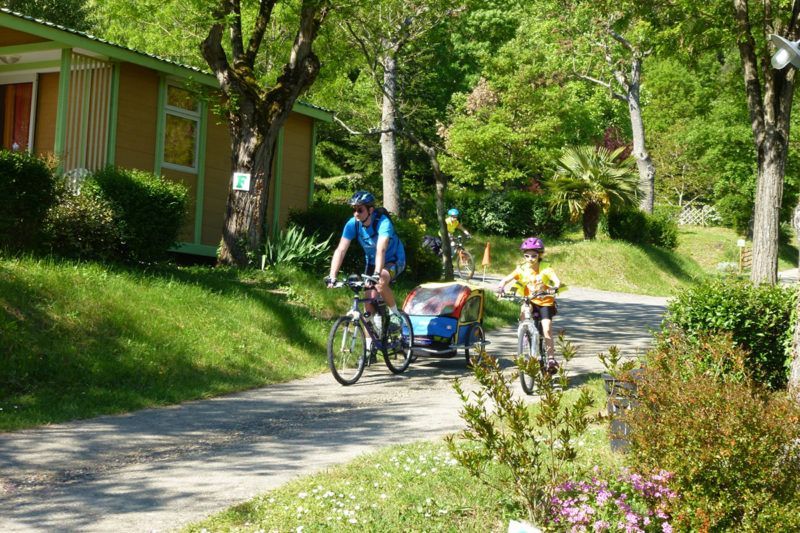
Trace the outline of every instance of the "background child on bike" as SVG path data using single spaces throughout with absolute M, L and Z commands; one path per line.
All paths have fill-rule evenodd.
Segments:
M 390 284 L 404 269 L 406 261 L 404 248 L 387 212 L 384 208 L 375 208 L 375 196 L 367 191 L 356 191 L 348 202 L 353 207 L 353 217 L 345 225 L 340 242 L 333 255 L 329 276 L 325 281 L 329 287 L 333 286 L 346 253 L 352 240 L 357 239 L 365 253 L 366 265 L 365 274 L 378 278 L 375 288 L 393 314 L 399 314 Z M 367 297 L 374 298 L 374 289 L 367 292 Z
M 470 238 L 471 234 L 467 230 L 461 223 L 459 220 L 460 213 L 458 209 L 454 208 L 450 208 L 447 213 L 447 217 L 445 219 L 446 224 L 448 233 L 451 237 L 455 235 L 455 231 L 461 231 L 466 238 Z
M 561 284 L 559 278 L 550 266 L 542 263 L 542 259 L 544 252 L 544 245 L 542 240 L 536 237 L 524 239 L 520 247 L 524 260 L 514 271 L 499 282 L 498 292 L 502 294 L 505 290 L 506 285 L 514 279 L 522 290 L 521 296 L 540 295 L 532 299 L 533 311 L 539 315 L 543 331 L 548 359 L 548 367 L 556 366 L 554 342 L 552 336 L 552 319 L 557 313 L 554 295 L 557 291 Z

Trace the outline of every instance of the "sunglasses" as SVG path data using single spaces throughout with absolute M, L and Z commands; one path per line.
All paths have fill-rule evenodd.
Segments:
M 535 259 L 539 257 L 539 254 L 537 253 L 524 253 L 523 256 L 524 258 L 529 259 Z
M 366 207 L 362 206 L 354 206 L 353 208 L 353 212 L 356 213 L 361 213 L 366 211 Z

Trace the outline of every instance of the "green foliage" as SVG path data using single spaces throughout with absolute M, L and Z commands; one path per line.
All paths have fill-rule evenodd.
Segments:
M 87 188 L 80 194 L 75 194 L 62 186 L 56 205 L 49 210 L 45 225 L 45 231 L 48 247 L 55 254 L 64 257 L 79 259 L 98 259 L 106 261 L 118 260 L 121 253 L 123 238 L 119 221 L 116 216 L 113 205 L 101 195 L 97 189 Z
M 84 188 L 91 189 L 96 187 L 101 195 L 113 205 L 123 238 L 123 252 L 129 260 L 147 262 L 162 258 L 170 247 L 176 243 L 180 229 L 185 221 L 188 198 L 188 190 L 185 186 L 140 170 L 129 170 L 109 167 L 97 173 L 85 183 Z
M 715 206 L 725 225 L 731 227 L 740 235 L 750 235 L 754 208 L 755 186 L 755 177 L 751 175 L 741 182 L 734 182 L 727 180 L 720 181 L 716 184 L 715 191 L 717 198 Z
M 629 463 L 642 470 L 662 468 L 674 473 L 673 487 L 682 495 L 673 511 L 679 530 L 704 531 L 761 531 L 770 530 L 793 531 L 800 527 L 800 516 L 797 512 L 800 496 L 800 408 L 783 393 L 768 392 L 742 378 L 746 370 L 742 360 L 745 353 L 729 344 L 727 337 L 697 339 L 672 335 L 661 342 L 646 356 L 637 392 L 637 405 L 626 418 L 631 427 Z
M 613 209 L 619 209 L 629 207 L 636 204 L 639 176 L 631 167 L 631 158 L 619 160 L 626 147 L 620 147 L 613 151 L 604 147 L 581 146 L 565 148 L 561 157 L 558 161 L 556 172 L 546 183 L 546 188 L 550 195 L 550 202 L 554 209 L 567 209 L 574 221 L 582 220 L 584 239 L 594 239 L 600 219 L 601 214 Z
M 314 201 L 316 202 L 305 211 L 293 210 L 289 213 L 288 223 L 299 227 L 309 234 L 330 235 L 334 236 L 330 243 L 331 253 L 337 246 L 345 224 L 352 215 L 352 211 L 348 205 L 344 204 L 329 203 L 324 201 Z M 363 254 L 358 246 L 351 246 L 348 250 L 341 268 L 341 272 L 348 273 L 363 272 Z
M 460 210 L 462 223 L 471 231 L 489 235 L 500 235 L 512 237 L 521 237 L 535 235 L 545 235 L 551 237 L 558 237 L 564 232 L 568 223 L 566 213 L 561 210 L 550 210 L 547 195 L 523 191 L 487 192 L 476 192 L 468 190 L 455 190 L 448 192 L 446 199 L 448 208 L 455 207 Z M 436 220 L 435 201 L 428 194 L 420 210 L 423 217 L 432 223 Z
M 669 303 L 666 324 L 683 332 L 691 339 L 698 339 L 710 333 L 721 332 L 730 333 L 734 342 L 749 353 L 746 363 L 747 370 L 756 382 L 774 389 L 785 387 L 787 380 L 787 340 L 794 329 L 790 319 L 795 303 L 796 291 L 776 286 L 761 285 L 755 286 L 748 282 L 731 279 L 719 279 L 706 281 L 681 292 Z
M 612 239 L 620 239 L 635 244 L 651 244 L 672 250 L 677 247 L 678 237 L 678 225 L 671 217 L 665 214 L 650 215 L 638 209 L 620 209 L 610 211 L 607 218 L 607 227 L 609 235 Z
M 47 211 L 56 199 L 56 188 L 52 173 L 45 162 L 23 151 L 13 151 L 0 150 L 0 222 L 0 247 L 9 247 L 13 249 L 33 249 L 37 244 Z
M 320 241 L 316 233 L 307 235 L 301 227 L 291 224 L 289 227 L 281 231 L 276 238 L 271 237 L 266 240 L 264 253 L 266 264 L 273 266 L 277 265 L 294 266 L 310 272 L 318 272 L 323 270 L 330 261 L 330 243 L 334 234 L 330 234 L 324 241 Z
M 422 239 L 425 234 L 426 226 L 419 218 L 403 219 L 393 218 L 393 223 L 398 234 L 404 245 L 406 256 L 408 276 L 412 279 L 419 282 L 424 281 L 437 280 L 441 278 L 442 266 L 441 259 L 430 250 L 422 245 Z
M 517 360 L 519 370 L 530 374 L 542 400 L 533 413 L 525 401 L 513 396 L 511 378 L 502 372 L 497 360 L 482 354 L 472 369 L 480 387 L 472 395 L 472 401 L 458 380 L 453 385 L 463 404 L 462 415 L 468 427 L 457 436 L 447 438 L 448 446 L 455 459 L 479 480 L 499 487 L 503 493 L 512 495 L 533 521 L 542 524 L 548 520 L 552 500 L 560 483 L 564 482 L 578 455 L 576 442 L 586 431 L 590 421 L 587 412 L 594 402 L 587 388 L 582 388 L 576 401 L 570 404 L 564 400 L 568 382 L 564 363 L 555 378 L 544 372 L 537 360 Z M 489 478 L 486 466 L 492 463 L 500 464 L 503 471 L 499 480 L 494 476 Z M 576 350 L 567 343 L 562 345 L 565 362 L 570 362 Z
M 89 30 L 91 26 L 89 20 L 90 10 L 89 1 L 85 0 L 5 0 L 0 2 L 0 6 L 5 7 L 15 12 L 63 26 L 74 30 L 85 31 Z

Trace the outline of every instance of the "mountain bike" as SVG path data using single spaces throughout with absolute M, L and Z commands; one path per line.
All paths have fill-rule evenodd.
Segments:
M 540 368 L 546 373 L 554 374 L 558 368 L 552 368 L 548 363 L 544 342 L 544 336 L 540 318 L 534 310 L 532 300 L 553 293 L 546 291 L 523 297 L 513 294 L 500 293 L 499 298 L 512 301 L 521 304 L 521 318 L 518 324 L 517 332 L 518 342 L 518 356 L 523 357 L 526 362 L 532 359 L 539 361 Z M 527 394 L 533 394 L 535 386 L 534 377 L 520 369 L 520 381 L 523 391 Z
M 378 282 L 378 276 L 350 275 L 346 280 L 334 282 L 332 288 L 348 287 L 354 292 L 352 306 L 349 311 L 334 322 L 330 332 L 327 344 L 328 365 L 335 379 L 342 385 L 352 385 L 359 380 L 366 367 L 377 361 L 377 352 L 381 352 L 386 365 L 393 374 L 400 374 L 407 369 L 412 360 L 413 334 L 411 323 L 407 315 L 401 310 L 398 315 L 391 312 L 381 298 L 360 297 L 360 292 L 371 287 Z M 364 307 L 368 302 L 375 310 L 374 315 Z
M 462 239 L 462 236 L 455 236 L 451 236 L 451 256 L 453 261 L 453 265 L 461 279 L 471 279 L 474 274 L 475 268 L 475 264 L 473 256 L 469 251 L 465 249 Z M 470 237 L 464 236 L 463 239 L 466 239 Z

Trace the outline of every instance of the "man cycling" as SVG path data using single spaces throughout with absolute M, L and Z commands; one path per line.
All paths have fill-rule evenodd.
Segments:
M 399 314 L 396 303 L 390 284 L 405 268 L 406 263 L 404 247 L 395 230 L 387 211 L 383 208 L 375 208 L 375 196 L 367 191 L 360 190 L 354 193 L 349 202 L 353 209 L 353 217 L 345 225 L 340 242 L 333 255 L 329 277 L 325 278 L 328 286 L 332 288 L 352 239 L 357 239 L 365 253 L 366 265 L 365 274 L 378 277 L 375 287 L 392 313 Z M 367 290 L 367 297 L 375 298 L 375 289 Z

